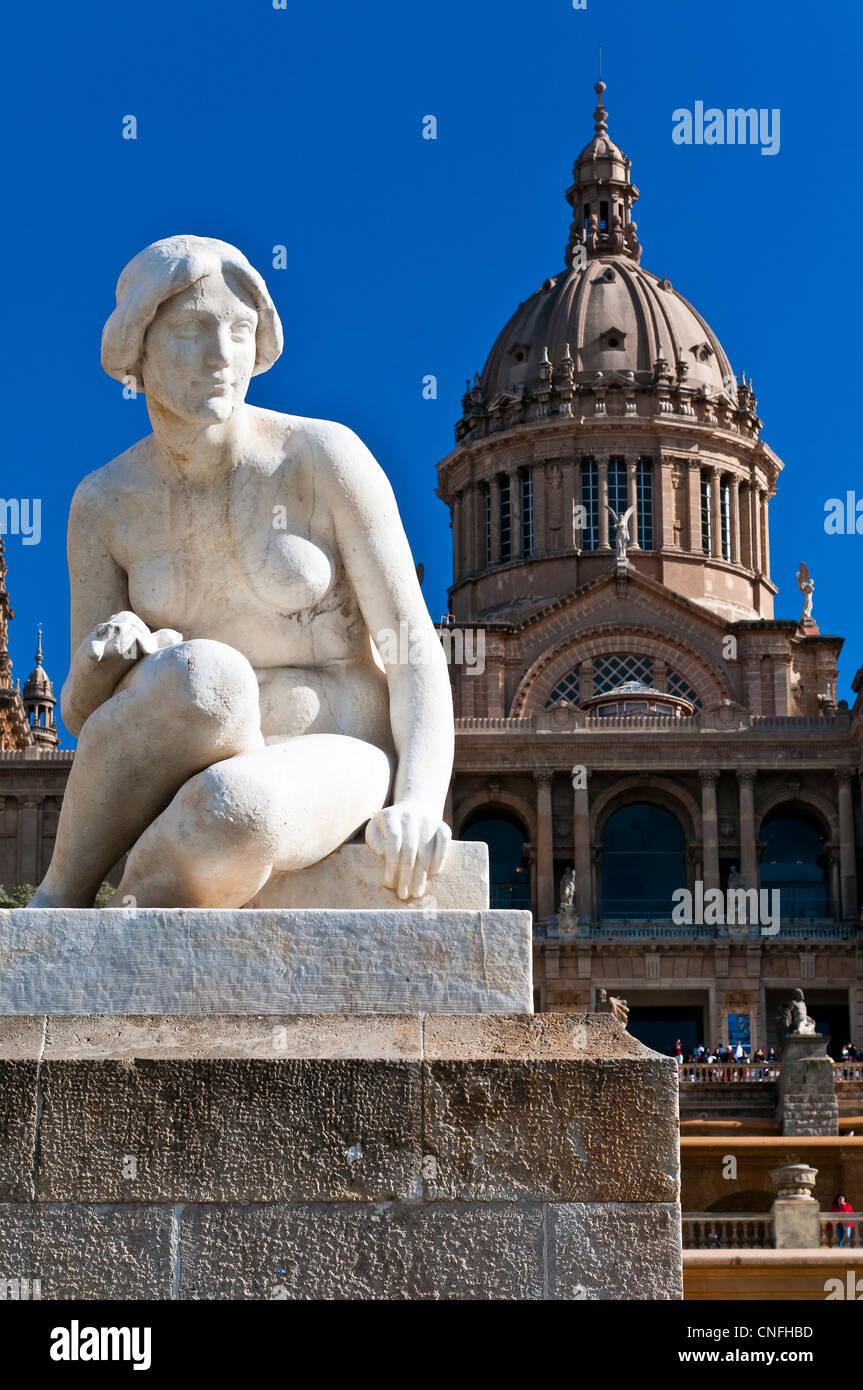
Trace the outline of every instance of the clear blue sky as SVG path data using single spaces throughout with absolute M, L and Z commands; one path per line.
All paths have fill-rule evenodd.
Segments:
M 6 537 L 15 621 L 10 639 L 15 671 L 23 680 L 32 664 L 35 624 L 44 623 L 47 664 L 58 688 L 68 666 L 65 531 L 69 500 L 78 480 L 147 432 L 144 399 L 129 403 L 98 365 L 100 336 L 122 265 L 152 239 L 184 231 L 236 242 L 266 277 L 284 321 L 287 347 L 275 368 L 251 384 L 250 399 L 269 408 L 345 421 L 365 439 L 393 481 L 433 618 L 443 612 L 451 565 L 448 513 L 434 495 L 436 461 L 450 450 L 465 378 L 478 369 L 512 309 L 562 264 L 570 213 L 563 197 L 574 158 L 591 134 L 598 41 L 602 41 L 611 133 L 632 159 L 645 266 L 671 281 L 707 318 L 737 368 L 753 376 L 766 439 L 786 462 L 772 514 L 772 563 L 779 617 L 797 617 L 796 564 L 805 558 L 816 580 L 814 613 L 822 631 L 845 634 L 841 694 L 863 660 L 858 583 L 863 536 L 826 536 L 823 502 L 852 488 L 863 498 L 856 358 L 860 296 L 856 251 L 861 223 L 859 76 L 862 25 L 858 6 L 843 4 L 596 0 L 577 12 L 569 0 L 440 0 L 439 4 L 298 3 L 277 11 L 270 0 L 150 0 L 137 8 L 98 0 L 79 6 L 51 1 L 7 16 L 4 112 L 3 496 L 43 498 L 43 535 L 37 547 Z M 716 105 L 781 109 L 781 149 L 771 158 L 754 148 L 678 146 L 671 139 L 673 109 Z M 421 119 L 438 117 L 438 141 L 421 139 Z M 437 375 L 438 400 L 422 400 L 422 377 Z M 121 139 L 122 117 L 137 117 L 138 141 Z M 277 242 L 288 247 L 288 269 L 270 269 Z

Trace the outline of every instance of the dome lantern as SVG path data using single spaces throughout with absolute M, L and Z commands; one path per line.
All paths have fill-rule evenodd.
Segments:
M 606 85 L 600 80 L 594 85 L 598 100 L 594 115 L 595 137 L 582 151 L 573 166 L 573 183 L 565 195 L 574 213 L 566 254 L 566 266 L 571 269 L 582 267 L 588 258 L 610 254 L 627 256 L 637 263 L 642 255 L 637 236 L 637 224 L 631 220 L 631 210 L 640 193 L 630 180 L 630 161 L 607 135 L 607 112 L 602 103 Z

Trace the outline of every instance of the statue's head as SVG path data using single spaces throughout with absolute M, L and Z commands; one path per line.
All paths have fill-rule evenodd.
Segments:
M 123 270 L 116 288 L 116 305 L 103 330 L 101 359 L 104 370 L 117 380 L 133 377 L 136 388 L 181 418 L 214 423 L 228 420 L 244 399 L 251 377 L 269 369 L 278 357 L 284 344 L 280 320 L 261 276 L 235 247 L 218 240 L 189 236 L 177 236 L 155 242 L 136 255 Z

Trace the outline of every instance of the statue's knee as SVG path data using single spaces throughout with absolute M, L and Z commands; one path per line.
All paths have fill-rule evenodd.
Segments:
M 178 644 L 153 655 L 153 677 L 158 696 L 184 717 L 191 717 L 226 730 L 248 725 L 257 729 L 260 722 L 258 685 L 253 669 L 245 656 L 226 644 L 206 639 L 195 639 Z
M 223 865 L 228 859 L 237 863 L 272 863 L 277 853 L 278 841 L 276 822 L 266 798 L 248 778 L 238 775 L 235 764 L 230 759 L 205 769 L 190 781 L 179 794 L 181 815 L 188 825 L 196 825 L 200 828 L 204 857 L 216 866 Z

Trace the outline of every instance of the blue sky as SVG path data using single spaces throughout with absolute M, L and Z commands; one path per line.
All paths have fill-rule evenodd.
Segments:
M 286 350 L 275 368 L 251 384 L 250 399 L 269 408 L 345 421 L 363 437 L 392 478 L 433 618 L 443 613 L 451 566 L 449 514 L 434 495 L 436 461 L 449 451 L 465 378 L 480 369 L 496 335 L 519 302 L 561 267 L 570 214 L 564 198 L 573 160 L 591 134 L 599 40 L 611 133 L 632 159 L 644 266 L 669 279 L 706 316 L 735 366 L 753 376 L 766 439 L 786 463 L 770 516 L 777 617 L 798 617 L 797 564 L 805 558 L 816 581 L 814 612 L 822 631 L 845 634 L 841 695 L 863 659 L 857 583 L 863 536 L 827 536 L 823 524 L 825 500 L 863 489 L 853 362 L 861 295 L 854 257 L 862 203 L 858 177 L 860 12 L 845 4 L 595 0 L 577 12 L 569 0 L 447 0 L 434 4 L 272 4 L 272 0 L 150 0 L 139 8 L 92 0 L 83 8 L 51 1 L 5 20 L 9 59 L 2 93 L 5 173 L 2 496 L 43 498 L 42 541 L 33 547 L 7 535 L 14 671 L 23 679 L 31 667 L 35 624 L 44 623 L 47 664 L 58 688 L 69 663 L 64 527 L 77 480 L 148 431 L 144 401 L 128 402 L 99 366 L 99 341 L 118 274 L 130 257 L 155 238 L 187 231 L 234 241 L 265 275 L 285 324 Z M 781 109 L 781 148 L 770 158 L 756 148 L 679 146 L 671 140 L 673 110 L 704 104 Z M 420 138 L 426 114 L 438 117 L 438 140 Z M 275 244 L 288 246 L 288 268 L 271 269 Z M 122 118 L 137 117 L 138 140 L 121 139 Z M 422 399 L 422 378 L 437 376 L 438 399 Z

